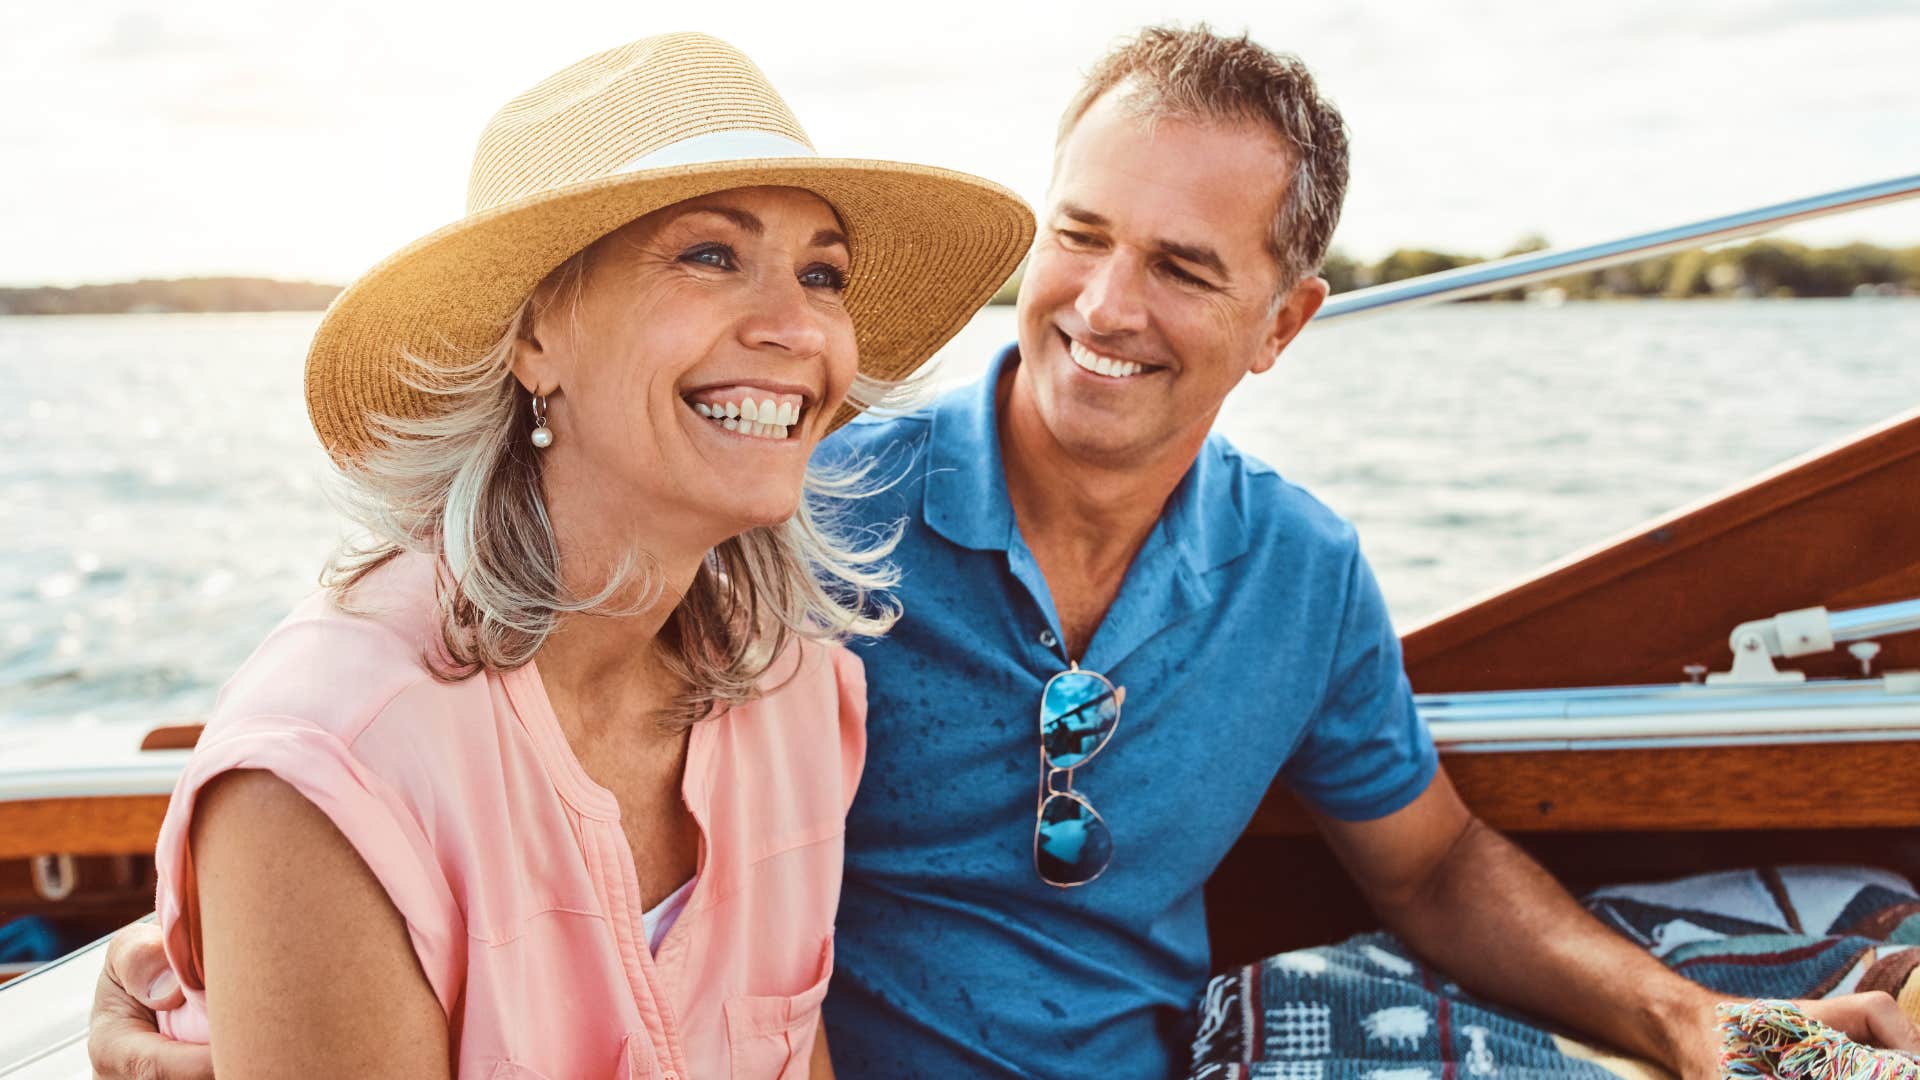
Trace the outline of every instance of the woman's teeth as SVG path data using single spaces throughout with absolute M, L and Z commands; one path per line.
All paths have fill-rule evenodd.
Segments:
M 750 398 L 720 402 L 694 402 L 694 408 L 699 414 L 716 422 L 727 430 L 751 436 L 778 440 L 787 438 L 790 426 L 798 421 L 802 406 L 794 401 L 777 401 L 770 397 L 757 400 Z
M 1070 337 L 1068 343 L 1070 356 L 1076 364 L 1086 370 L 1109 377 L 1122 378 L 1133 376 L 1145 370 L 1147 366 L 1134 362 L 1114 359 L 1094 352 Z

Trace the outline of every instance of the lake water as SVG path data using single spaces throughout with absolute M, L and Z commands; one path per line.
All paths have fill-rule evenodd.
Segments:
M 1449 306 L 1310 330 L 1269 374 L 1248 380 L 1226 405 L 1219 427 L 1355 522 L 1402 627 L 1670 509 L 1920 403 L 1920 300 Z M 0 375 L 12 390 L 0 423 L 0 723 L 157 723 L 196 716 L 265 632 L 307 591 L 343 528 L 322 493 L 326 462 L 307 426 L 300 390 L 302 360 L 317 314 L 0 318 Z M 975 376 L 1012 332 L 1011 308 L 986 309 L 941 356 L 943 380 Z

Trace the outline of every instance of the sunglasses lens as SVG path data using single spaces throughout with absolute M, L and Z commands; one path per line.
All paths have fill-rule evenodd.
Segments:
M 1058 674 L 1048 682 L 1043 693 L 1041 713 L 1041 740 L 1048 764 L 1057 769 L 1073 768 L 1088 758 L 1103 745 L 1117 724 L 1119 709 L 1112 686 L 1102 678 L 1085 672 L 1071 671 Z
M 1078 885 L 1090 881 L 1101 873 L 1111 860 L 1113 845 L 1111 835 L 1103 820 L 1082 800 L 1056 794 L 1048 798 L 1042 808 L 1036 831 L 1036 864 L 1042 878 L 1056 885 Z

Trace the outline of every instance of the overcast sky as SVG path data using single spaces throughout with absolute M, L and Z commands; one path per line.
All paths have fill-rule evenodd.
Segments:
M 1009 185 L 1037 205 L 1044 194 L 1053 124 L 1082 71 L 1118 36 L 1153 20 L 1204 20 L 1304 57 L 1354 129 L 1353 182 L 1335 247 L 1369 260 L 1403 244 L 1494 254 L 1530 231 L 1562 244 L 1597 239 L 1920 171 L 1920 0 L 1615 0 L 1602 4 L 1220 0 L 1181 3 L 976 0 L 923 14 L 907 3 L 619 2 L 348 2 L 62 0 L 11 14 L 0 38 L 0 284 L 19 285 L 234 273 L 343 282 L 401 245 L 460 215 L 473 144 L 484 122 L 503 101 L 581 56 L 651 33 L 698 28 L 737 43 L 772 76 L 823 153 L 916 160 L 974 171 Z M 1909 204 L 1802 227 L 1790 235 L 1813 242 L 1920 243 L 1920 207 Z

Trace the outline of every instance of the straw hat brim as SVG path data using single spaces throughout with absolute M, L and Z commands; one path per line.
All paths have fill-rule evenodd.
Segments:
M 432 396 L 408 384 L 403 354 L 446 363 L 467 360 L 494 344 L 521 303 L 552 269 L 600 238 L 645 214 L 700 195 L 741 187 L 789 186 L 814 192 L 831 204 L 842 218 L 852 249 L 852 274 L 845 300 L 856 332 L 862 373 L 891 381 L 911 374 L 947 342 L 1008 278 L 1032 241 L 1035 221 L 1025 203 L 1007 189 L 972 175 L 928 166 L 859 159 L 795 157 L 688 164 L 615 175 L 556 189 L 467 217 L 403 248 L 354 281 L 331 305 L 314 336 L 305 368 L 308 414 L 323 445 L 336 461 L 347 462 L 379 444 L 377 417 L 424 418 L 435 408 Z M 832 422 L 836 428 L 853 415 L 845 408 Z

